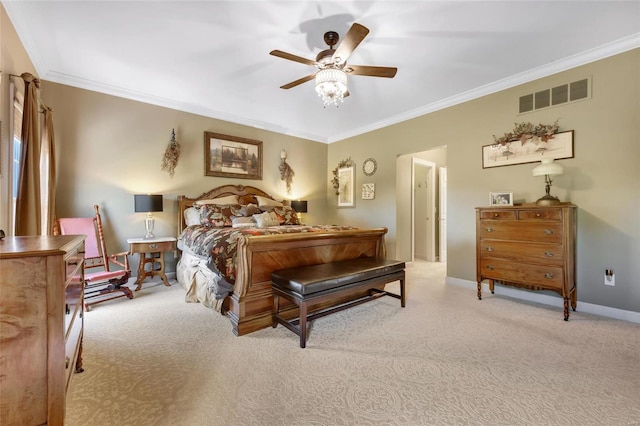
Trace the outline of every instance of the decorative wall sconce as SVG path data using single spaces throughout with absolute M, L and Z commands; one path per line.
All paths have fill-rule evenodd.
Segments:
M 154 220 L 151 212 L 163 212 L 163 195 L 139 194 L 134 194 L 134 211 L 137 213 L 147 213 L 147 216 L 145 220 L 145 228 L 146 232 L 145 239 L 154 238 L 153 229 L 154 231 Z
M 291 194 L 291 190 L 293 177 L 295 173 L 288 163 L 286 162 L 287 154 L 285 150 L 283 149 L 280 154 L 280 162 L 279 169 L 281 177 L 281 180 L 285 181 L 287 194 Z
M 550 176 L 563 174 L 564 168 L 561 164 L 553 162 L 553 158 L 543 158 L 541 164 L 535 167 L 532 172 L 534 176 L 545 176 L 546 190 L 546 195 L 537 200 L 535 204 L 546 206 L 560 204 L 560 200 L 556 197 L 550 195 L 550 190 L 552 183 Z

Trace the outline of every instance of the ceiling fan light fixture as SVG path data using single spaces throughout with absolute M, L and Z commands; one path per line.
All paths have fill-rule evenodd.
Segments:
M 318 71 L 315 76 L 315 85 L 317 94 L 323 101 L 325 107 L 329 105 L 334 105 L 338 106 L 343 100 L 348 90 L 347 83 L 347 75 L 343 70 L 335 68 L 326 68 Z

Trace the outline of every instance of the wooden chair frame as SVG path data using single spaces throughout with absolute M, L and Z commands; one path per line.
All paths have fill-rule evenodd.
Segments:
M 131 275 L 128 256 L 129 251 L 107 254 L 104 231 L 98 205 L 93 205 L 96 213 L 93 218 L 60 218 L 55 221 L 54 230 L 54 235 L 59 235 L 75 233 L 89 233 L 92 227 L 95 235 L 87 235 L 85 242 L 85 260 L 84 264 L 85 278 L 85 294 L 84 298 L 85 310 L 89 310 L 90 306 L 104 301 L 126 296 L 129 300 L 133 298 L 133 292 L 126 285 Z M 112 270 L 112 264 L 122 269 Z M 103 297 L 112 293 L 112 297 Z

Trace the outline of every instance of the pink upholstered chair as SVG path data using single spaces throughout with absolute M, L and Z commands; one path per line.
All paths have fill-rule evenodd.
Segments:
M 86 284 L 84 301 L 86 310 L 89 310 L 91 305 L 107 300 L 125 296 L 129 299 L 133 299 L 133 293 L 126 285 L 131 274 L 128 258 L 128 252 L 124 252 L 112 254 L 107 254 L 102 223 L 98 205 L 93 205 L 96 213 L 95 217 L 83 218 L 58 218 L 53 234 L 70 235 L 86 235 L 85 246 L 85 254 L 84 275 Z M 112 270 L 112 265 L 120 268 Z

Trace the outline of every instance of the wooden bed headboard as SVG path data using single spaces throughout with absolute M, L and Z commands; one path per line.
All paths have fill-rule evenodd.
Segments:
M 257 195 L 275 200 L 272 196 L 258 188 L 252 186 L 236 185 L 223 185 L 206 192 L 197 197 L 191 198 L 183 195 L 177 196 L 178 206 L 178 235 L 182 232 L 186 226 L 183 213 L 187 208 L 192 207 L 197 200 L 218 198 L 230 195 L 237 195 L 241 205 L 251 204 L 258 204 L 257 200 L 254 195 Z

